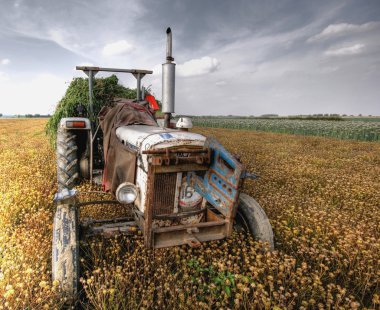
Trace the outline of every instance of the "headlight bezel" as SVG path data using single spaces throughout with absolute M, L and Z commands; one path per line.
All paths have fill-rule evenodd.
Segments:
M 115 195 L 117 200 L 122 204 L 131 204 L 135 202 L 138 198 L 139 194 L 139 190 L 137 186 L 135 184 L 128 182 L 122 182 L 117 188 Z

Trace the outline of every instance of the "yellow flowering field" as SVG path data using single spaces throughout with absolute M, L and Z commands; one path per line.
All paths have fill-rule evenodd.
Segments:
M 275 233 L 276 251 L 271 253 L 263 250 L 261 245 L 245 235 L 236 233 L 228 240 L 207 243 L 196 249 L 185 246 L 152 251 L 144 249 L 141 236 L 106 239 L 93 238 L 81 244 L 82 258 L 82 307 L 92 309 L 279 309 L 339 309 L 366 308 L 379 309 L 380 303 L 380 144 L 375 142 L 341 141 L 318 137 L 308 137 L 238 130 L 196 128 L 199 133 L 215 135 L 231 152 L 240 154 L 243 162 L 261 177 L 258 181 L 246 181 L 243 191 L 255 197 L 268 214 Z M 56 188 L 55 155 L 44 132 L 45 119 L 1 119 L 0 124 L 0 309 L 60 309 L 64 302 L 59 296 L 59 283 L 52 283 L 50 274 L 52 221 L 54 209 L 52 201 Z M 93 208 L 86 207 L 80 216 L 104 217 L 122 215 L 128 212 L 120 208 L 102 206 Z M 87 183 L 79 185 L 79 191 L 99 190 Z M 96 193 L 80 195 L 82 199 L 99 198 Z

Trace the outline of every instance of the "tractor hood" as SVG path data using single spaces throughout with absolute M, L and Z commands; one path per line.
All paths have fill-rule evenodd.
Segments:
M 178 146 L 184 146 L 188 145 L 199 146 L 203 146 L 206 139 L 205 136 L 195 133 L 173 129 L 155 126 L 139 125 L 131 125 L 127 126 L 122 126 L 116 129 L 116 134 L 120 142 L 128 147 L 140 152 L 143 150 L 156 149 Z

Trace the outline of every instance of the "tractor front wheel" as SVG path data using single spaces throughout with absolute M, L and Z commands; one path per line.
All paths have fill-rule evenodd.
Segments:
M 78 158 L 77 153 L 76 136 L 70 131 L 60 128 L 57 133 L 57 144 L 56 148 L 57 160 L 57 172 L 58 190 L 66 189 L 71 189 L 77 184 L 79 177 Z
M 55 213 L 53 227 L 52 261 L 52 275 L 53 281 L 58 281 L 64 295 L 68 298 L 68 303 L 73 304 L 77 296 L 80 273 L 79 272 L 79 232 L 78 211 L 76 207 L 70 204 L 59 204 Z
M 272 227 L 267 216 L 265 212 L 257 202 L 250 196 L 240 192 L 239 203 L 237 213 L 235 219 L 235 228 L 239 230 L 243 230 L 252 234 L 255 239 L 268 243 L 270 250 L 274 250 L 274 239 L 273 234 Z

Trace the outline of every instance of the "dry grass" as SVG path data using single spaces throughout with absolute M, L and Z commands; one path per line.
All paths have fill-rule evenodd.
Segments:
M 107 241 L 92 239 L 81 247 L 84 253 L 82 280 L 85 298 L 84 306 L 97 309 L 174 308 L 296 308 L 379 308 L 380 252 L 380 143 L 338 141 L 329 139 L 220 129 L 196 129 L 203 133 L 212 133 L 231 151 L 240 154 L 250 170 L 258 173 L 261 177 L 259 181 L 247 181 L 243 190 L 257 199 L 266 211 L 274 228 L 278 250 L 273 253 L 263 252 L 259 244 L 250 238 L 236 234 L 228 240 L 204 244 L 198 249 L 191 249 L 184 246 L 147 252 L 143 247 L 141 237 L 111 239 Z M 59 308 L 61 304 L 57 283 L 51 283 L 50 264 L 52 219 L 54 210 L 52 199 L 56 189 L 54 155 L 43 132 L 46 120 L 0 120 L 0 308 L 21 309 Z M 105 216 L 123 213 L 123 210 L 102 208 L 93 210 L 85 209 L 83 216 Z M 81 189 L 91 188 L 88 184 L 82 184 Z

